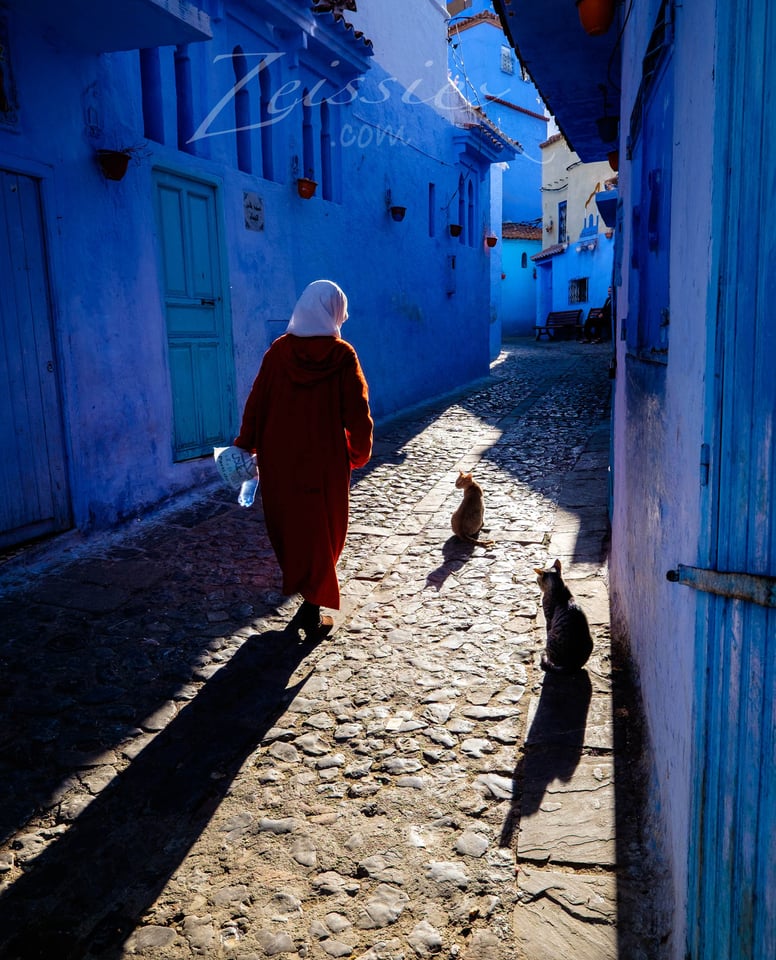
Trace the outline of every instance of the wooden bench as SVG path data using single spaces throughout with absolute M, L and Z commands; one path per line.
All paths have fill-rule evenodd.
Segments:
M 536 341 L 543 335 L 547 335 L 548 339 L 552 339 L 554 331 L 571 332 L 578 338 L 582 329 L 582 315 L 583 311 L 581 308 L 576 310 L 554 311 L 548 313 L 545 323 L 536 325 Z

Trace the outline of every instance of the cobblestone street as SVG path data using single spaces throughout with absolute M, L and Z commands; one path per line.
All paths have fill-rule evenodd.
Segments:
M 606 566 L 610 379 L 608 345 L 522 341 L 508 342 L 486 380 L 378 426 L 373 461 L 354 475 L 349 538 L 340 566 L 343 600 L 332 637 L 315 647 L 292 642 L 282 632 L 300 598 L 284 598 L 259 505 L 245 511 L 219 486 L 110 535 L 21 550 L 0 568 L 0 840 L 0 958 L 178 958 L 410 960 L 434 956 L 464 960 L 655 958 L 638 833 L 638 726 L 626 663 L 610 641 Z M 545 630 L 534 569 L 557 558 L 592 627 L 596 647 L 585 671 L 577 678 L 548 677 L 538 668 Z M 450 518 L 461 498 L 454 484 L 459 469 L 472 470 L 483 489 L 490 547 L 465 545 L 451 537 Z

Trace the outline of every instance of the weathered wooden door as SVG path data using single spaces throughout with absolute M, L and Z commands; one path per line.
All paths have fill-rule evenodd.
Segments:
M 8 170 L 0 170 L 0 342 L 4 345 L 0 355 L 0 451 L 0 548 L 70 527 L 71 518 L 56 356 L 53 333 L 48 267 L 39 179 Z
M 772 92 L 776 89 L 776 6 L 753 0 L 718 5 L 719 24 L 717 85 L 719 106 L 713 235 L 719 242 L 711 275 L 719 279 L 714 381 L 717 385 L 709 424 L 710 447 L 708 570 L 699 572 L 711 594 L 700 603 L 697 646 L 699 684 L 696 821 L 697 831 L 691 854 L 690 955 L 694 960 L 767 960 L 776 956 L 776 619 L 776 327 L 773 314 L 776 297 L 776 248 L 771 221 L 776 187 L 776 119 Z
M 225 310 L 216 188 L 210 184 L 158 171 L 155 175 L 157 216 L 160 235 L 170 377 L 174 423 L 174 459 L 183 460 L 211 454 L 213 446 L 230 440 L 234 432 L 235 406 L 232 351 Z

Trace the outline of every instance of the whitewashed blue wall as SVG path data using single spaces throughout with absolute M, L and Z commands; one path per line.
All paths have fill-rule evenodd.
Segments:
M 703 533 L 701 526 L 700 450 L 704 437 L 704 409 L 711 387 L 706 370 L 715 303 L 710 301 L 711 198 L 712 168 L 713 99 L 725 92 L 716 90 L 713 82 L 715 23 L 712 6 L 693 0 L 676 8 L 674 128 L 664 134 L 674 138 L 671 211 L 670 344 L 666 366 L 656 366 L 628 357 L 625 340 L 618 339 L 614 408 L 614 510 L 612 522 L 611 587 L 614 626 L 630 640 L 642 687 L 653 767 L 651 781 L 652 837 L 670 869 L 671 902 L 662 904 L 671 920 L 671 957 L 684 958 L 688 852 L 693 795 L 692 762 L 695 676 L 694 647 L 697 593 L 667 582 L 665 574 L 679 562 L 694 563 Z M 624 40 L 622 105 L 623 131 L 620 152 L 619 187 L 625 214 L 621 288 L 617 289 L 617 310 L 621 323 L 636 323 L 635 304 L 629 301 L 628 265 L 632 253 L 634 188 L 625 148 L 628 123 L 641 75 L 641 65 L 659 4 L 635 4 Z
M 172 415 L 157 232 L 153 207 L 153 168 L 158 167 L 211 182 L 217 187 L 222 228 L 227 310 L 234 354 L 235 422 L 266 347 L 282 331 L 303 285 L 322 276 L 338 281 L 350 297 L 350 319 L 343 331 L 361 355 L 377 419 L 486 374 L 492 350 L 491 258 L 482 241 L 490 222 L 490 189 L 487 163 L 474 174 L 476 215 L 472 235 L 456 241 L 447 234 L 448 204 L 455 206 L 461 154 L 447 96 L 446 11 L 435 1 L 366 5 L 352 19 L 374 42 L 374 58 L 342 112 L 340 201 L 301 200 L 296 194 L 292 159 L 302 151 L 298 127 L 277 124 L 278 175 L 273 181 L 237 169 L 233 134 L 197 140 L 193 154 L 144 139 L 137 51 L 99 55 L 79 53 L 13 5 L 11 16 L 11 50 L 22 119 L 15 130 L 0 125 L 0 166 L 41 174 L 51 271 L 51 288 L 74 526 L 84 529 L 126 519 L 175 494 L 213 479 L 209 458 L 176 463 L 172 459 Z M 261 23 L 235 4 L 213 21 L 214 41 L 191 45 L 195 122 L 203 120 L 235 79 L 228 57 L 236 43 L 261 43 Z M 95 147 L 142 145 L 122 182 L 105 181 L 95 161 Z M 264 229 L 258 233 L 244 229 L 243 192 L 257 193 L 264 203 Z M 404 222 L 393 222 L 385 206 L 389 188 L 394 202 L 408 207 Z M 174 100 L 166 89 L 166 118 L 174 117 Z M 435 183 L 435 199 L 430 210 L 429 183 Z M 294 4 L 309 17 L 308 5 Z

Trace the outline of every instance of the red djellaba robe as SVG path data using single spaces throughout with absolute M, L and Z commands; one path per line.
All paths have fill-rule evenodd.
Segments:
M 267 350 L 245 406 L 241 427 L 235 445 L 257 453 L 262 503 L 268 535 L 283 575 L 283 594 L 299 593 L 312 604 L 339 610 L 340 596 L 336 565 L 344 546 L 348 523 L 351 468 L 363 467 L 371 457 L 373 425 L 369 407 L 367 385 L 354 348 L 344 340 L 330 336 L 299 337 L 285 333 Z

